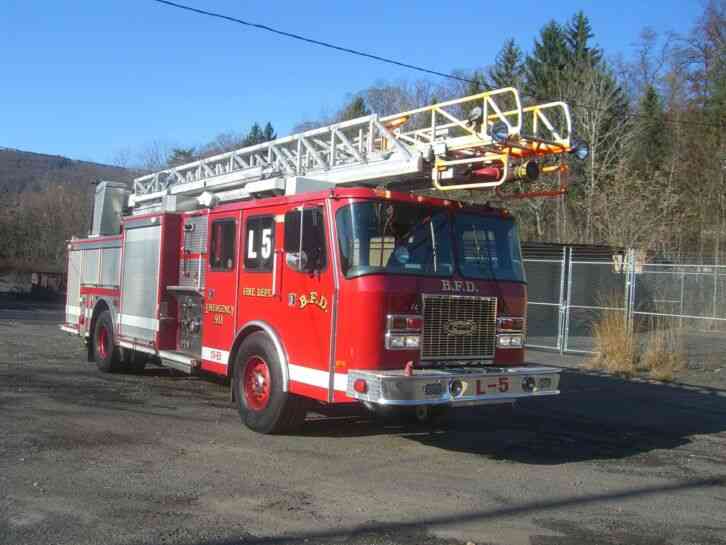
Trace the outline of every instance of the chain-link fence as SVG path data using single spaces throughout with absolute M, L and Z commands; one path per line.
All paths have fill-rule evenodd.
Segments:
M 680 346 L 672 347 L 686 352 L 692 364 L 708 364 L 710 360 L 721 358 L 726 351 L 726 266 L 685 263 L 644 263 L 634 259 L 632 265 L 632 285 L 629 306 L 632 328 L 641 342 L 646 342 L 656 332 L 667 332 Z
M 681 342 L 691 361 L 707 361 L 724 353 L 726 346 L 726 265 L 707 265 L 692 263 L 662 263 L 653 258 L 648 259 L 635 251 L 616 248 L 577 245 L 567 246 L 552 244 L 526 244 L 523 248 L 529 295 L 528 316 L 528 346 L 577 353 L 592 353 L 595 349 L 593 338 L 593 326 L 613 313 L 621 314 L 640 342 L 645 344 L 654 332 L 668 331 Z

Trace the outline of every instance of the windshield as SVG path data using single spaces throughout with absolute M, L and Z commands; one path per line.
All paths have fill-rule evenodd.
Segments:
M 495 218 L 464 212 L 454 214 L 454 229 L 457 242 L 457 262 L 462 276 L 475 279 L 525 281 L 520 247 L 515 222 L 511 219 Z
M 458 213 L 452 218 L 448 210 L 406 203 L 386 201 L 365 201 L 341 207 L 336 216 L 342 269 L 347 278 L 370 274 L 404 274 L 447 277 L 453 276 L 456 261 L 462 275 L 469 278 L 524 281 L 519 245 L 514 221 L 468 213 Z

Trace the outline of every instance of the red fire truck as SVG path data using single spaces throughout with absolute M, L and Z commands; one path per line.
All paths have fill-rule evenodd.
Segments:
M 558 395 L 559 370 L 525 363 L 526 285 L 515 221 L 505 209 L 436 198 L 420 190 L 494 189 L 503 197 L 502 186 L 523 188 L 543 173 L 565 171 L 564 154 L 585 154 L 585 146 L 571 142 L 569 109 L 561 102 L 522 108 L 516 89 L 506 88 L 385 117 L 371 115 L 214 156 L 138 178 L 130 191 L 125 184 L 102 182 L 97 187 L 91 236 L 69 241 L 66 317 L 62 329 L 84 339 L 90 360 L 103 372 L 140 371 L 150 361 L 187 373 L 209 373 L 228 377 L 243 423 L 263 434 L 290 430 L 301 423 L 312 400 L 323 404 L 363 403 L 370 408 L 413 407 L 423 417 L 436 407 L 511 402 L 524 397 Z

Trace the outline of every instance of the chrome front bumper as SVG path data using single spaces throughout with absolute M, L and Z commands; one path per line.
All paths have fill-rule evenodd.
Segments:
M 518 399 L 559 394 L 559 385 L 560 369 L 548 367 L 491 367 L 481 368 L 415 370 L 411 376 L 406 376 L 403 370 L 350 370 L 348 374 L 347 393 L 349 397 L 374 404 L 407 406 L 416 405 L 450 405 L 454 406 L 469 405 L 510 403 Z M 365 391 L 363 391 L 361 381 L 365 381 Z

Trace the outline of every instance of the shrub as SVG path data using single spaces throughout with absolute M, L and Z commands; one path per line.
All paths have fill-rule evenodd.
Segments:
M 651 377 L 658 380 L 667 381 L 673 380 L 675 374 L 685 369 L 687 361 L 685 350 L 684 336 L 682 330 L 668 320 L 660 323 L 656 322 L 645 343 L 641 357 L 641 366 L 643 370 L 649 373 Z
M 627 324 L 625 312 L 617 311 L 604 311 L 603 316 L 592 324 L 592 332 L 596 353 L 588 363 L 589 368 L 600 369 L 619 375 L 628 377 L 634 375 L 637 371 L 637 349 L 635 339 Z

